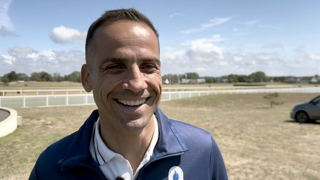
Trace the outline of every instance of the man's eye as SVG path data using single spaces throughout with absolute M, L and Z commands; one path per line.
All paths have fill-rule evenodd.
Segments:
M 143 64 L 145 65 L 141 66 L 141 69 L 148 70 L 156 70 L 157 68 L 157 66 L 153 64 Z
M 106 70 L 114 70 L 123 69 L 123 67 L 117 64 L 113 65 L 110 65 L 106 67 Z

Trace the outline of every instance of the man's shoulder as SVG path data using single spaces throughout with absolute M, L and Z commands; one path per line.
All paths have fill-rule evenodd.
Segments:
M 39 163 L 41 168 L 42 164 L 41 166 L 42 163 L 44 163 L 47 165 L 53 164 L 57 165 L 59 160 L 64 158 L 72 145 L 75 138 L 77 132 L 74 133 L 63 138 L 47 147 L 40 155 L 38 159 L 37 163 L 38 165 Z
M 174 127 L 180 134 L 186 134 L 195 133 L 201 136 L 211 136 L 211 133 L 201 128 L 194 125 L 190 124 L 189 123 L 178 120 L 170 119 L 170 120 Z
M 160 109 L 159 110 L 158 108 L 157 113 L 162 122 L 163 123 L 167 122 L 170 127 L 171 125 L 171 131 L 175 131 L 177 132 L 173 132 L 176 136 L 180 136 L 185 143 L 190 145 L 187 146 L 189 147 L 195 145 L 206 146 L 208 147 L 215 143 L 211 134 L 211 133 L 201 128 L 183 121 L 171 119 L 164 115 Z
M 178 133 L 189 146 L 187 147 L 190 147 L 190 145 L 195 146 L 209 146 L 207 145 L 211 146 L 212 144 L 216 144 L 214 141 L 212 136 L 211 133 L 201 128 L 191 124 L 181 121 L 170 119 L 171 122 L 173 126 L 177 131 Z

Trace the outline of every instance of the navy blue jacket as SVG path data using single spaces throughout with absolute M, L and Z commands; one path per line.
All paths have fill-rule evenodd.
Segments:
M 215 179 L 223 180 L 228 179 L 226 170 L 222 156 L 218 147 L 211 134 L 199 128 L 186 123 L 169 119 L 158 109 L 154 112 L 159 122 L 159 139 L 152 156 L 150 160 L 141 170 L 137 178 L 140 180 L 157 180 L 168 179 L 169 169 L 174 166 L 179 166 L 183 172 L 185 180 L 208 180 Z M 94 123 L 97 119 L 99 115 L 97 110 L 95 110 L 80 129 L 76 132 L 64 138 L 48 147 L 39 157 L 29 177 L 30 180 L 51 180 L 65 180 L 84 179 L 107 180 L 94 159 L 92 157 L 89 150 L 91 137 Z

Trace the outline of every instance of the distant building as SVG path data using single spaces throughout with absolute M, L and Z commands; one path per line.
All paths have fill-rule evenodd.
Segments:
M 194 84 L 205 83 L 205 79 L 200 78 L 198 79 L 188 79 L 182 78 L 181 81 L 181 83 L 186 84 Z
M 299 83 L 300 79 L 298 78 L 293 77 L 289 77 L 285 79 L 285 82 L 288 83 Z
M 204 80 L 206 79 L 196 79 L 196 81 L 198 84 L 207 82 Z
M 318 81 L 317 77 L 313 76 L 308 76 L 304 77 L 301 77 L 299 81 L 300 84 L 307 84 L 314 83 L 318 83 Z

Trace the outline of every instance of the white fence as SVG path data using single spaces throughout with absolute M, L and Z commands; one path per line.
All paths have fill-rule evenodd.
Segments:
M 47 95 L 64 94 L 70 94 L 68 93 L 75 94 L 86 94 L 87 92 L 83 89 L 53 89 L 49 90 L 0 90 L 0 95 L 4 96 L 11 95 L 21 95 L 19 96 L 28 95 Z
M 183 87 L 167 87 L 162 89 L 164 93 L 165 92 L 170 91 L 168 92 L 175 91 L 207 91 L 224 90 L 228 90 L 249 89 L 260 89 L 281 88 L 290 88 L 293 86 L 291 85 L 268 85 L 266 86 L 219 86 L 195 87 L 181 86 Z M 71 94 L 87 94 L 87 92 L 83 89 L 60 89 L 40 90 L 24 90 L 20 89 L 18 90 L 0 90 L 0 96 L 9 96 L 16 95 L 20 96 L 27 95 L 52 95 Z
M 92 94 L 66 94 L 64 95 L 46 95 L 24 96 L 0 96 L 0 106 L 4 107 L 13 108 L 40 107 L 60 106 L 77 105 L 94 105 L 95 103 Z M 320 87 L 315 87 L 311 88 L 293 88 L 271 89 L 254 89 L 232 90 L 206 91 L 181 91 L 167 92 L 163 92 L 162 95 L 161 101 L 167 101 L 177 99 L 187 98 L 212 94 L 223 94 L 256 93 L 271 93 L 275 92 L 282 93 L 320 93 Z
M 0 96 L 0 106 L 4 107 L 15 108 L 36 107 L 42 107 L 59 106 L 80 105 L 94 105 L 95 103 L 92 94 L 69 94 L 65 95 L 49 95 L 27 96 Z
M 263 89 L 280 88 L 291 88 L 294 86 L 292 85 L 268 85 L 264 86 L 211 86 L 203 87 L 205 86 L 193 87 L 182 87 L 184 86 L 178 87 L 169 87 L 163 88 L 163 90 L 164 92 L 169 91 L 206 91 L 223 90 L 229 90 L 246 89 Z
M 213 94 L 238 94 L 245 93 L 243 94 L 252 93 L 276 93 L 274 92 L 283 93 L 320 93 L 320 87 L 314 87 L 310 88 L 288 88 L 268 89 L 250 89 L 234 90 L 230 90 L 210 91 L 190 91 L 186 92 L 182 91 L 170 92 L 163 92 L 162 95 L 162 101 L 166 101 L 171 100 L 185 98 L 199 96 Z

